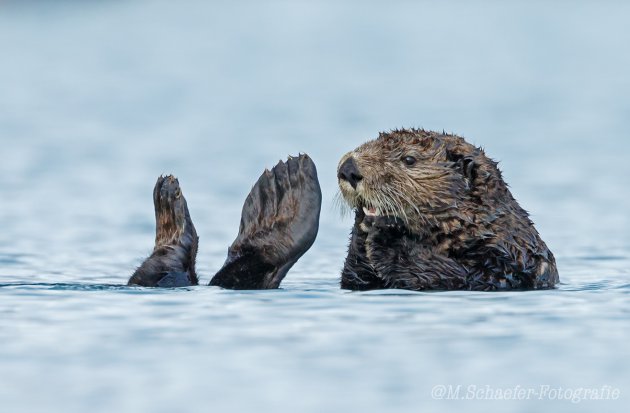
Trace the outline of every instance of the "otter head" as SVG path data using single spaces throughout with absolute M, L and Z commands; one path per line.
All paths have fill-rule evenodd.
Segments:
M 419 233 L 424 228 L 442 222 L 450 216 L 467 219 L 474 209 L 477 185 L 491 181 L 502 182 L 496 164 L 486 157 L 481 150 L 467 143 L 461 137 L 414 129 L 381 133 L 377 139 L 368 142 L 343 156 L 338 167 L 338 179 L 342 197 L 350 207 L 356 211 L 358 222 L 366 216 L 391 216 L 400 218 L 411 232 Z

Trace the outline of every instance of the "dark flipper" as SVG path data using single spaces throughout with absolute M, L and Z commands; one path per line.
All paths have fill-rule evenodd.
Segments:
M 280 162 L 270 171 L 266 170 L 253 187 L 243 206 L 241 222 L 238 236 L 229 249 L 227 259 L 223 267 L 210 281 L 210 285 L 233 289 L 264 289 L 277 288 L 291 267 L 312 245 L 317 235 L 321 205 L 321 192 L 314 163 L 306 154 L 298 157 L 291 157 L 285 162 Z
M 154 191 L 154 202 L 156 218 L 156 237 L 154 251 L 135 272 L 129 280 L 128 284 L 153 287 L 177 287 L 195 285 L 199 284 L 195 269 L 195 265 L 198 243 L 198 237 L 190 216 L 185 198 L 182 193 L 177 179 L 172 176 L 158 178 Z

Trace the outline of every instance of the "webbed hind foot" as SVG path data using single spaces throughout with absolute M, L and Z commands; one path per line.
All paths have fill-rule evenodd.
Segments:
M 238 236 L 229 249 L 227 259 L 223 267 L 210 281 L 210 285 L 233 289 L 266 289 L 277 288 L 289 270 L 312 245 L 318 232 L 321 203 L 321 192 L 314 163 L 306 154 L 290 158 L 285 162 L 280 162 L 270 171 L 266 170 L 257 181 L 244 203 Z
M 158 178 L 153 192 L 156 221 L 156 233 L 155 246 L 153 252 L 134 273 L 129 280 L 127 284 L 154 287 L 179 287 L 199 284 L 195 269 L 195 263 L 198 245 L 198 237 L 190 216 L 186 201 L 181 191 L 178 180 L 170 175 Z

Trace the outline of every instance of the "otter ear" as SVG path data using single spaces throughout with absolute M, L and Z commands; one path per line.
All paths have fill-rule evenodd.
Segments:
M 477 180 L 479 167 L 479 162 L 477 162 L 478 154 L 478 150 L 473 150 L 461 144 L 455 144 L 453 145 L 449 145 L 446 149 L 446 157 L 448 161 L 453 163 L 453 168 L 457 170 L 465 179 L 469 187 L 472 188 Z
M 483 150 L 465 142 L 462 138 L 459 139 L 446 145 L 446 157 L 448 161 L 452 163 L 453 168 L 457 170 L 464 178 L 470 190 L 471 189 L 481 187 L 499 189 L 501 188 L 506 189 L 505 185 L 502 179 L 498 164 L 486 156 Z

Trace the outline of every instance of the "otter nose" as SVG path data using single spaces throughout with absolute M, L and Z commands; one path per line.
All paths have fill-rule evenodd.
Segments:
M 354 159 L 350 157 L 340 165 L 338 172 L 338 177 L 340 180 L 344 180 L 348 182 L 352 187 L 356 189 L 357 185 L 363 178 L 359 171 Z

